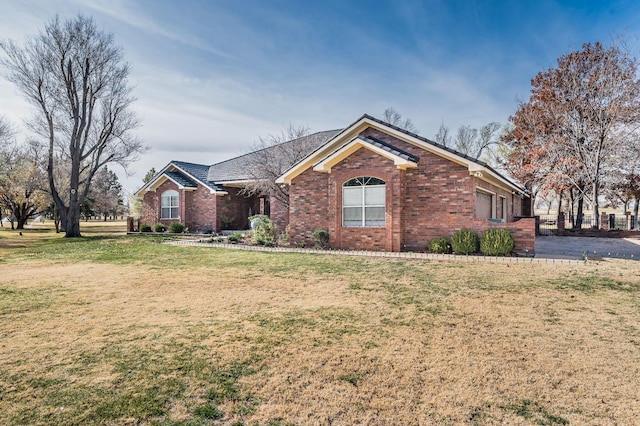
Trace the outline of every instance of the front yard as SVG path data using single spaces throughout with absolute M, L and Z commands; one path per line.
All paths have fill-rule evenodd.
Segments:
M 28 231 L 21 238 L 14 233 L 0 230 L 0 424 L 233 424 L 237 425 L 400 424 L 633 424 L 640 415 L 640 271 L 634 261 L 611 261 L 582 264 L 509 264 L 377 259 L 282 253 L 266 253 L 160 245 L 160 239 L 89 233 L 82 240 L 68 241 L 46 232 Z

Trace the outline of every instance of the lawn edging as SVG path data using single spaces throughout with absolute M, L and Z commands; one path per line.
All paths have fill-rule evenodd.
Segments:
M 284 247 L 269 247 L 256 245 L 234 244 L 219 242 L 206 242 L 199 239 L 195 240 L 177 240 L 164 242 L 164 244 L 184 246 L 218 248 L 235 250 L 271 252 L 350 256 L 401 259 L 443 260 L 448 261 L 473 262 L 514 263 L 559 264 L 585 264 L 590 259 L 562 259 L 527 257 L 490 256 L 474 255 L 438 254 L 432 253 L 410 252 L 389 252 L 383 251 L 318 249 L 310 248 Z

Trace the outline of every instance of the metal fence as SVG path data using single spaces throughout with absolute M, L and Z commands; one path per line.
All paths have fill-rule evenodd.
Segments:
M 556 235 L 558 228 L 557 215 L 539 215 L 539 226 L 541 235 Z M 615 215 L 614 223 L 609 223 L 609 229 L 614 229 L 625 230 L 628 228 L 627 217 L 626 215 Z M 596 226 L 596 222 L 592 214 L 584 214 L 582 222 L 581 229 L 591 229 Z M 577 217 L 574 216 L 572 221 L 571 216 L 565 216 L 565 229 L 569 230 L 574 229 L 577 222 Z M 636 223 L 631 223 L 632 228 L 636 229 Z

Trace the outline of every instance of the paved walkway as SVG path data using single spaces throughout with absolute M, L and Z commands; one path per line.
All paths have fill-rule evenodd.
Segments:
M 585 254 L 588 258 L 615 258 L 640 260 L 640 238 L 628 239 L 609 238 L 581 237 L 546 236 L 536 237 L 536 258 L 563 259 L 584 259 Z

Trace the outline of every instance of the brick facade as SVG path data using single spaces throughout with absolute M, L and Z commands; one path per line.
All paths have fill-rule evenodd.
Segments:
M 499 227 L 510 229 L 516 238 L 516 252 L 533 253 L 535 225 L 532 218 L 514 222 L 514 217 L 522 215 L 522 199 L 515 194 L 471 175 L 467 167 L 372 128 L 368 128 L 362 134 L 366 136 L 372 136 L 419 158 L 418 168 L 398 169 L 391 160 L 363 147 L 332 167 L 331 173 L 316 172 L 310 167 L 292 180 L 290 190 L 290 238 L 293 243 L 311 244 L 311 234 L 314 229 L 326 229 L 330 232 L 330 248 L 396 251 L 424 251 L 428 240 L 443 236 L 449 237 L 455 232 L 463 228 L 472 229 L 481 234 L 484 229 Z M 361 176 L 374 176 L 386 182 L 386 208 L 385 227 L 342 227 L 342 185 L 348 180 Z M 504 215 L 507 223 L 496 223 L 476 218 L 476 192 L 478 188 L 492 194 L 494 214 L 501 204 L 500 199 L 504 200 Z
M 143 199 L 142 207 L 141 222 L 149 224 L 153 227 L 156 223 L 161 223 L 168 227 L 171 222 L 181 222 L 192 232 L 214 231 L 219 232 L 224 228 L 223 216 L 233 219 L 230 224 L 229 229 L 248 229 L 248 215 L 259 213 L 259 200 L 255 197 L 250 197 L 240 194 L 241 189 L 233 188 L 227 188 L 228 195 L 213 194 L 208 188 L 200 185 L 194 190 L 180 189 L 172 180 L 166 180 L 153 191 L 146 192 Z M 172 219 L 161 219 L 161 195 L 168 190 L 174 190 L 178 192 L 179 198 L 178 218 Z

